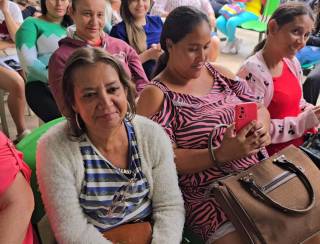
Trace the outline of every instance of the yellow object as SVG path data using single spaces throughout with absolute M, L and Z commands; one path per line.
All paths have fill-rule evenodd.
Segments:
M 246 3 L 246 5 L 245 10 L 254 14 L 258 16 L 260 16 L 261 8 L 262 7 L 261 0 L 252 0 Z

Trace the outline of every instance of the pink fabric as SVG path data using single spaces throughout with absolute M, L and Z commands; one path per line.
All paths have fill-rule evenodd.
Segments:
M 70 37 L 62 39 L 59 43 L 59 47 L 53 54 L 50 59 L 49 64 L 49 69 L 48 73 L 49 79 L 49 84 L 51 91 L 60 110 L 62 114 L 66 115 L 64 111 L 64 106 L 62 90 L 62 81 L 63 73 L 65 66 L 67 60 L 76 49 L 82 47 L 88 46 L 85 42 L 80 40 L 76 40 Z M 119 59 L 124 64 L 123 67 L 131 77 L 135 84 L 137 92 L 141 92 L 144 87 L 149 81 L 144 71 L 138 55 L 135 50 L 122 40 L 111 37 L 109 35 L 105 35 L 102 45 L 106 51 Z
M 301 97 L 299 104 L 301 112 L 298 116 L 292 116 L 281 119 L 271 119 L 270 132 L 272 143 L 280 143 L 289 141 L 302 136 L 306 130 L 310 129 L 319 125 L 320 122 L 314 112 L 312 111 L 313 105 L 308 103 Z M 266 65 L 261 50 L 254 55 L 248 58 L 244 63 L 238 72 L 238 76 L 246 80 L 251 88 L 257 100 L 259 100 L 267 107 L 269 106 L 274 95 L 274 87 L 272 75 Z M 302 73 L 300 64 L 296 58 L 291 60 L 285 58 L 283 60 L 287 65 L 290 70 L 297 78 L 299 80 L 300 88 L 301 90 L 302 78 Z M 293 130 L 294 134 L 290 132 Z
M 27 181 L 30 183 L 31 171 L 29 167 L 23 162 L 22 157 L 22 153 L 16 150 L 11 141 L 0 131 L 0 196 L 9 188 L 14 181 L 16 176 L 18 172 L 22 172 Z M 33 244 L 33 232 L 31 222 L 30 224 L 26 236 L 24 240 L 23 244 Z
M 160 111 L 150 118 L 158 123 L 165 129 L 171 140 L 178 148 L 191 149 L 201 149 L 208 148 L 208 138 L 213 129 L 221 124 L 230 124 L 234 122 L 235 113 L 234 111 L 235 105 L 244 102 L 255 101 L 247 84 L 242 81 L 232 80 L 225 77 L 216 71 L 210 64 L 205 64 L 212 75 L 213 83 L 211 91 L 206 96 L 198 97 L 187 94 L 178 93 L 170 90 L 165 84 L 154 80 L 153 85 L 157 86 L 164 94 L 164 100 Z M 194 232 L 202 236 L 203 240 L 208 240 L 212 235 L 221 225 L 227 221 L 227 217 L 213 197 L 207 195 L 206 193 L 211 184 L 224 175 L 219 169 L 214 167 L 192 174 L 184 174 L 179 177 L 179 184 L 184 197 L 186 213 L 186 225 Z M 228 172 L 233 172 L 243 170 L 259 162 L 263 157 L 267 157 L 266 151 L 263 147 L 259 152 L 237 160 L 230 161 L 223 165 L 223 169 Z M 225 128 L 216 128 L 212 142 L 214 146 L 219 146 L 223 138 L 225 132 Z
M 169 13 L 170 12 L 177 7 L 182 6 L 192 6 L 198 9 L 199 9 L 208 15 L 214 13 L 212 6 L 209 1 L 210 0 L 155 0 L 155 2 L 151 10 L 151 15 L 157 15 L 161 16 L 165 12 Z

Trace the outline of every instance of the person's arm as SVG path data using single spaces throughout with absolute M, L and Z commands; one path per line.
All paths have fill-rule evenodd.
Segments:
M 177 166 L 177 169 L 180 174 L 186 174 L 200 172 L 216 165 L 223 166 L 223 164 L 234 160 L 240 159 L 254 153 L 257 153 L 260 148 L 268 145 L 270 141 L 265 129 L 259 130 L 257 129 L 262 127 L 255 120 L 243 128 L 239 133 L 235 134 L 234 131 L 234 125 L 229 126 L 226 130 L 221 145 L 216 149 L 214 149 L 215 160 L 213 160 L 211 153 L 208 148 L 204 149 L 181 149 L 177 148 L 174 150 L 175 154 L 175 162 Z M 256 131 L 253 134 L 252 131 Z
M 128 66 L 130 70 L 132 77 L 132 79 L 136 86 L 136 90 L 139 94 L 143 89 L 149 82 L 142 65 L 138 54 L 137 53 L 133 48 L 128 45 L 127 50 L 127 58 Z
M 4 193 L 0 194 L 0 243 L 21 244 L 24 239 L 29 226 L 31 217 L 34 207 L 34 200 L 32 191 L 28 183 L 20 171 L 16 176 L 13 182 L 10 186 Z
M 248 85 L 250 90 L 251 95 L 256 99 L 256 101 L 260 102 L 264 104 L 264 106 L 268 106 L 270 104 L 265 104 L 269 102 L 267 100 L 266 102 L 266 97 L 267 89 L 269 85 L 268 81 L 265 81 L 254 74 L 258 73 L 256 72 L 261 72 L 255 64 L 253 67 L 252 63 L 247 63 L 240 68 L 237 74 L 238 77 L 242 79 L 242 81 Z M 265 72 L 267 71 L 262 71 Z
M 312 109 L 308 109 L 295 117 L 286 117 L 283 119 L 270 119 L 270 128 L 269 132 L 271 137 L 271 143 L 278 143 L 287 142 L 302 136 L 306 130 L 314 127 L 319 124 L 319 120 Z M 253 71 L 248 65 L 247 67 L 243 66 L 239 71 L 238 76 L 246 80 L 250 87 L 254 97 L 264 103 L 265 106 L 267 106 L 265 97 L 267 92 L 267 87 L 266 82 L 267 82 L 255 75 L 258 69 Z
M 202 0 L 201 3 L 201 10 L 206 13 L 208 17 L 210 22 L 211 28 L 214 28 L 216 24 L 216 19 L 214 11 L 212 6 L 209 0 Z
M 13 48 L 15 47 L 15 43 L 11 42 L 13 41 L 0 40 L 0 50 L 2 50 L 8 48 Z
M 174 144 L 174 138 L 170 138 L 173 144 L 175 157 L 175 161 L 177 169 L 179 173 L 198 172 L 208 168 L 212 167 L 212 161 L 211 156 L 208 151 L 208 149 L 178 149 Z M 139 114 L 150 118 L 160 110 L 163 104 L 164 99 L 164 95 L 162 91 L 158 87 L 150 85 L 144 89 L 139 98 L 137 106 L 137 114 Z M 193 163 L 197 161 L 197 164 Z
M 13 13 L 10 11 L 9 6 L 9 0 L 1 0 L 0 3 L 0 9 L 3 13 L 6 22 L 6 26 L 8 30 L 10 36 L 13 41 L 15 42 L 16 37 L 16 33 L 21 24 L 23 20 L 21 11 L 19 7 L 15 5 L 12 6 L 16 6 L 14 9 Z
M 222 163 L 241 158 L 255 152 L 260 148 L 268 144 L 267 137 L 263 134 L 265 133 L 263 129 L 249 135 L 250 131 L 260 128 L 256 122 L 252 122 L 241 130 L 237 135 L 234 135 L 234 126 L 230 126 L 227 130 L 220 147 L 215 150 L 215 154 L 216 162 L 213 162 L 211 154 L 208 149 L 181 149 L 176 147 L 174 140 L 171 135 L 171 140 L 173 144 L 175 156 L 175 161 L 177 169 L 180 174 L 183 174 L 199 172 L 212 167 L 216 163 Z M 137 113 L 150 118 L 160 110 L 164 100 L 164 95 L 160 89 L 154 86 L 147 86 L 142 92 L 137 105 Z M 235 153 L 230 154 L 230 150 Z M 193 163 L 197 161 L 197 164 Z M 237 150 L 233 149 L 237 148 Z
M 167 6 L 169 0 L 155 0 L 154 5 L 153 5 L 151 10 L 150 13 L 152 15 L 154 15 L 162 17 L 167 17 L 168 13 L 169 14 L 166 10 L 166 6 Z
M 139 57 L 142 64 L 146 62 L 146 61 L 153 60 L 158 60 L 158 59 L 162 54 L 163 52 L 160 46 L 160 44 L 152 44 L 150 48 L 139 54 Z
M 24 21 L 24 22 L 19 29 L 16 34 L 16 47 L 18 52 L 18 56 L 24 71 L 28 77 L 32 77 L 32 79 L 41 81 L 46 83 L 48 80 L 48 72 L 47 67 L 38 57 L 37 45 L 38 33 L 37 27 L 35 23 L 33 18 Z
M 37 162 L 37 177 L 42 198 L 50 224 L 54 233 L 58 243 L 65 244 L 85 244 L 89 243 L 102 244 L 112 244 L 110 241 L 106 240 L 94 225 L 88 222 L 88 220 L 85 216 L 79 202 L 79 195 L 78 188 L 80 183 L 78 178 L 81 174 L 81 157 L 78 145 L 73 147 L 68 143 L 70 143 L 64 134 L 66 128 L 61 126 L 66 124 L 61 124 L 54 128 L 59 127 L 60 131 L 51 131 L 41 138 L 38 145 L 36 158 Z M 72 151 L 71 148 L 78 151 Z M 80 162 L 75 162 L 76 159 Z
M 156 125 L 152 131 L 158 137 L 153 137 L 152 144 L 150 146 L 151 154 L 156 155 L 152 169 L 153 187 L 152 208 L 153 206 L 152 217 L 154 221 L 152 237 L 152 243 L 180 243 L 182 238 L 182 233 L 185 219 L 184 215 L 185 211 L 181 192 L 178 185 L 178 180 L 171 143 L 168 137 L 163 130 L 163 129 Z
M 269 112 L 267 110 L 264 106 L 259 104 L 258 111 L 258 116 L 257 123 L 254 122 L 243 128 L 236 137 L 233 133 L 234 126 L 230 126 L 225 133 L 222 144 L 218 149 L 214 150 L 215 157 L 218 162 L 213 162 L 212 157 L 208 149 L 175 149 L 175 160 L 179 173 L 189 173 L 198 172 L 212 167 L 216 163 L 222 164 L 226 162 L 244 157 L 254 152 L 260 148 L 269 145 L 271 141 L 271 138 L 269 134 L 270 118 Z M 250 135 L 252 130 L 254 131 L 255 135 Z M 233 149 L 237 147 L 237 151 Z M 227 153 L 231 151 L 235 153 Z M 193 163 L 197 161 L 197 165 Z

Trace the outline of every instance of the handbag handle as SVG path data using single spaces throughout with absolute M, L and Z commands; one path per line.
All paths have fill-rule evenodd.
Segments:
M 244 176 L 239 179 L 246 189 L 255 197 L 259 198 L 272 207 L 282 211 L 282 212 L 294 214 L 300 214 L 305 213 L 312 209 L 315 203 L 315 195 L 314 190 L 310 182 L 303 172 L 295 165 L 287 160 L 284 154 L 272 161 L 279 167 L 288 171 L 296 174 L 296 175 L 305 187 L 308 193 L 309 197 L 309 202 L 307 207 L 303 209 L 294 209 L 286 207 L 275 201 L 265 194 L 259 185 L 257 185 L 253 177 L 253 174 L 249 174 Z

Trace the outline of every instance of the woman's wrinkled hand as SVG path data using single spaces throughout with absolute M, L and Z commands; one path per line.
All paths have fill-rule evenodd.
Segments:
M 252 121 L 236 134 L 235 131 L 234 124 L 233 124 L 227 128 L 225 133 L 221 144 L 219 148 L 215 149 L 215 157 L 217 161 L 222 163 L 233 160 L 240 159 L 244 157 L 257 152 L 260 148 L 270 144 L 271 140 L 270 136 L 266 128 L 260 123 L 256 121 Z
M 158 58 L 162 55 L 163 51 L 161 48 L 160 44 L 152 44 L 150 48 L 146 51 L 148 51 L 148 55 L 150 59 L 154 60 L 158 60 Z

